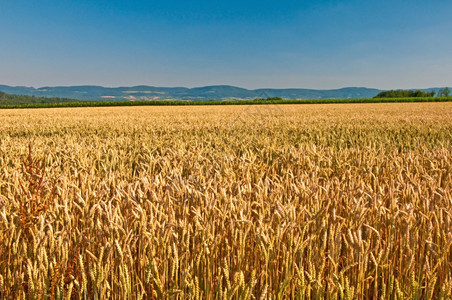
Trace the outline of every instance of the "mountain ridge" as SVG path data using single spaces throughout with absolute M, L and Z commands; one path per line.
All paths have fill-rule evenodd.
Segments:
M 53 97 L 68 98 L 85 101 L 90 100 L 96 101 L 103 100 L 113 101 L 136 100 L 194 100 L 198 101 L 219 100 L 247 100 L 259 98 L 276 97 L 280 97 L 286 99 L 323 99 L 346 98 L 371 98 L 384 90 L 362 87 L 347 87 L 336 89 L 318 90 L 320 89 L 286 88 L 281 89 L 273 88 L 249 89 L 228 85 L 215 85 L 189 88 L 185 87 L 160 87 L 144 85 L 113 87 L 106 87 L 94 85 L 58 86 L 46 86 L 37 88 L 22 86 L 18 86 L 0 85 L 0 91 L 10 94 L 16 94 L 40 97 Z M 436 91 L 441 88 L 430 88 L 423 91 Z

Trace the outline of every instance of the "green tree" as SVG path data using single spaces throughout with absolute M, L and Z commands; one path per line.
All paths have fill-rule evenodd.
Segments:
M 444 88 L 438 91 L 438 97 L 449 97 L 450 95 L 450 89 L 447 87 Z
M 280 97 L 267 97 L 266 101 L 267 100 L 276 101 L 280 101 L 284 99 Z
M 433 97 L 435 93 L 434 91 L 430 92 L 426 92 L 419 90 L 388 90 L 390 91 L 385 91 L 381 92 L 373 98 L 399 98 L 418 97 Z

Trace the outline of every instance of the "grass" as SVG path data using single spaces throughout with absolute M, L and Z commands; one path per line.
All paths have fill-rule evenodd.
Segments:
M 452 295 L 452 103 L 388 103 L 380 104 L 251 106 L 129 107 L 67 108 L 0 111 L 0 299 L 269 299 L 450 299 Z
M 163 106 L 212 105 L 251 105 L 284 104 L 331 104 L 336 103 L 340 104 L 347 103 L 384 103 L 429 102 L 448 102 L 452 101 L 451 97 L 413 97 L 409 98 L 370 98 L 348 99 L 334 99 L 294 100 L 268 100 L 264 99 L 248 100 L 235 101 L 231 100 L 225 101 L 181 101 L 177 100 L 165 101 L 84 101 L 53 103 L 40 103 L 18 104 L 0 105 L 0 109 L 38 108 L 53 108 L 76 107 L 100 107 L 123 106 Z

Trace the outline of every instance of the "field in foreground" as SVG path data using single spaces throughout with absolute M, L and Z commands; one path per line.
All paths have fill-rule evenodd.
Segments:
M 6 110 L 0 112 L 0 298 L 17 299 L 107 299 L 364 299 L 451 299 L 452 293 L 452 103 L 407 103 L 403 104 L 360 104 L 259 106 L 139 107 Z

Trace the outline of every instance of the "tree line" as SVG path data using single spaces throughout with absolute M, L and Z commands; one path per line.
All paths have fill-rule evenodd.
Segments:
M 401 98 L 422 97 L 434 97 L 436 93 L 434 92 L 436 91 L 427 92 L 419 90 L 390 90 L 386 91 L 383 91 L 378 94 L 373 98 Z M 447 97 L 450 95 L 450 91 L 448 87 L 446 87 L 440 90 L 439 89 L 437 96 L 440 97 Z
M 40 97 L 24 95 L 7 94 L 7 93 L 0 91 L 0 105 L 7 105 L 28 104 L 51 103 L 61 103 L 74 102 L 78 102 L 78 100 L 56 97 Z

